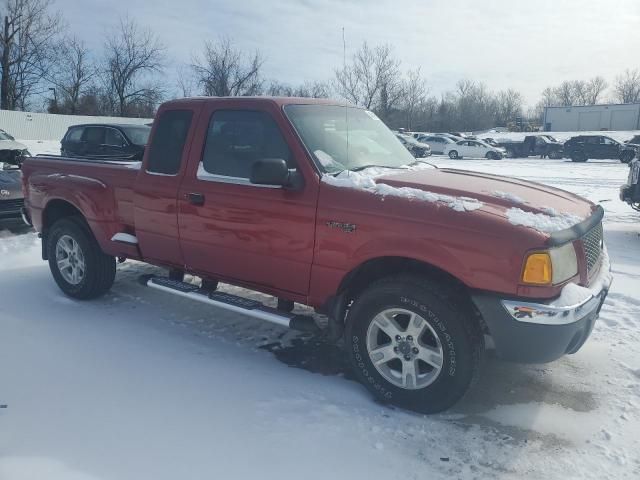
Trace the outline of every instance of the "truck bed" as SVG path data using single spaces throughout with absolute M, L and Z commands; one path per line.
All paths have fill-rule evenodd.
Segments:
M 111 238 L 112 232 L 125 231 L 133 228 L 134 220 L 133 198 L 135 181 L 142 163 L 122 160 L 100 160 L 85 158 L 73 158 L 51 155 L 39 155 L 26 158 L 22 167 L 25 196 L 29 203 L 31 218 L 36 229 L 41 230 L 45 205 L 54 200 L 66 201 L 82 212 L 94 231 L 102 231 L 105 235 L 96 235 L 105 250 L 112 250 L 103 242 Z

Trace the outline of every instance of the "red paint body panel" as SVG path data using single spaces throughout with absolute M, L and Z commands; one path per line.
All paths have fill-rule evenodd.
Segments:
M 321 181 L 319 172 L 282 110 L 289 103 L 326 103 L 330 101 L 303 99 L 231 98 L 196 98 L 168 102 L 158 111 L 193 109 L 194 115 L 178 175 L 159 175 L 146 172 L 147 154 L 138 169 L 124 164 L 73 161 L 47 156 L 28 158 L 23 167 L 26 199 L 36 229 L 44 231 L 43 211 L 55 201 L 65 201 L 77 208 L 86 218 L 104 252 L 139 259 L 155 264 L 181 267 L 200 276 L 219 279 L 314 306 L 322 306 L 336 291 L 347 274 L 369 260 L 382 257 L 404 257 L 427 263 L 448 272 L 470 288 L 533 298 L 550 298 L 559 295 L 561 286 L 533 287 L 520 284 L 522 264 L 526 253 L 544 248 L 547 236 L 534 230 L 512 225 L 505 217 L 505 210 L 518 205 L 495 196 L 496 190 L 521 197 L 533 212 L 539 211 L 532 204 L 587 217 L 595 207 L 589 202 L 569 193 L 541 185 L 479 173 L 440 169 L 396 173 L 376 180 L 392 186 L 416 188 L 442 194 L 473 197 L 484 203 L 479 210 L 459 212 L 442 204 L 389 196 L 383 197 L 361 190 L 332 186 Z M 304 181 L 304 188 L 298 191 L 213 181 L 198 173 L 210 117 L 217 109 L 238 109 L 266 111 L 275 121 L 290 148 Z M 137 235 L 138 247 L 110 241 L 118 231 Z M 193 205 L 186 200 L 189 193 L 201 193 L 205 199 L 204 205 Z M 337 222 L 357 225 L 354 231 L 347 232 L 328 223 Z M 574 280 L 587 283 L 585 264 L 581 258 L 579 275 Z

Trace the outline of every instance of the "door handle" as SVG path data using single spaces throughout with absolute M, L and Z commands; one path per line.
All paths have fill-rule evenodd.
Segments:
M 204 205 L 205 201 L 205 196 L 201 193 L 187 193 L 186 195 L 185 193 L 185 198 L 193 205 L 201 206 Z

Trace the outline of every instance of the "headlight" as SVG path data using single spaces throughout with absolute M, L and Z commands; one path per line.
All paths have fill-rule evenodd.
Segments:
M 523 283 L 535 285 L 553 285 L 561 283 L 576 275 L 578 271 L 577 258 L 573 243 L 568 243 L 562 246 L 550 249 L 546 251 L 532 253 L 527 256 L 525 260 L 521 278 Z

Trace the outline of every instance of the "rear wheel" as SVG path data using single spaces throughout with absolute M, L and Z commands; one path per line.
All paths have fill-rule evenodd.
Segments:
M 574 162 L 585 162 L 587 161 L 587 157 L 585 153 L 583 152 L 573 152 L 571 155 L 571 160 Z
M 435 413 L 449 408 L 464 395 L 477 371 L 483 348 L 482 337 L 478 328 L 474 327 L 459 302 L 453 303 L 447 296 L 447 292 L 421 277 L 404 275 L 381 280 L 372 285 L 356 299 L 348 314 L 346 334 L 346 341 L 352 366 L 357 377 L 379 400 L 424 413 Z
M 79 299 L 90 299 L 98 297 L 107 292 L 113 284 L 115 277 L 116 265 L 114 257 L 104 254 L 85 222 L 79 217 L 68 217 L 55 222 L 46 237 L 49 266 L 55 281 L 63 292 L 68 296 Z
M 491 160 L 495 160 L 499 159 L 498 155 L 494 152 L 490 152 L 492 151 L 488 152 L 487 151 L 486 158 Z
M 458 153 L 457 151 L 453 150 L 448 153 L 450 154 L 448 154 L 451 159 L 457 159 L 459 158 Z

